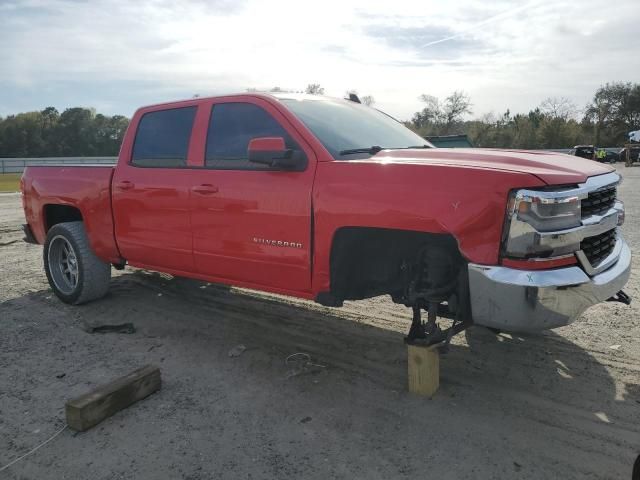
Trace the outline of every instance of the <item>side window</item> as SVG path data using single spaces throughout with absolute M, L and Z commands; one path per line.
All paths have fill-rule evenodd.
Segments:
M 187 154 L 195 115 L 196 106 L 151 112 L 144 114 L 139 123 L 136 134 L 131 163 L 138 166 L 149 167 L 186 167 Z
M 297 146 L 281 125 L 268 113 L 259 106 L 248 103 L 223 103 L 214 105 L 211 116 L 208 130 L 205 160 L 206 166 L 221 169 L 240 169 L 263 170 L 269 168 L 248 161 L 248 145 L 251 139 L 261 137 L 284 137 L 287 148 L 298 150 Z

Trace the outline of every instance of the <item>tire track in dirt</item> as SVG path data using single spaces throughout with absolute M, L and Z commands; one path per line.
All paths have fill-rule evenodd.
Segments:
M 375 358 L 369 358 L 366 352 L 370 345 L 361 345 L 363 336 L 362 331 L 346 332 L 341 328 L 341 338 L 332 337 L 332 329 L 327 323 L 316 318 L 317 310 L 296 306 L 296 319 L 291 318 L 290 304 L 281 304 L 276 300 L 257 300 L 254 296 L 222 291 L 214 300 L 202 290 L 186 283 L 184 287 L 172 288 L 163 287 L 153 280 L 152 276 L 136 277 L 135 283 L 154 291 L 158 291 L 217 316 L 224 315 L 229 323 L 228 327 L 236 328 L 239 334 L 250 323 L 253 329 L 261 332 L 261 339 L 270 344 L 276 344 L 284 348 L 290 345 L 299 346 L 323 363 L 390 387 L 398 387 L 397 377 L 403 374 L 405 360 L 398 347 L 399 335 L 394 336 L 394 340 L 376 339 L 376 348 L 383 352 Z M 563 417 L 568 425 L 579 424 L 581 429 L 563 427 L 576 435 L 589 439 L 599 436 L 609 444 L 629 449 L 633 447 L 632 439 L 640 433 L 636 423 L 624 422 L 617 418 L 614 425 L 605 425 L 591 413 L 580 410 L 584 405 L 584 399 L 580 399 L 576 391 L 576 402 L 557 402 L 538 396 L 525 395 L 522 399 L 546 407 L 524 409 L 524 417 L 534 422 L 556 427 L 554 423 L 544 420 L 545 412 L 551 411 Z M 467 387 L 472 385 L 475 377 L 466 377 L 463 371 L 452 372 L 458 386 Z M 528 361 L 519 361 L 516 347 L 506 354 L 515 355 L 514 361 L 524 369 Z M 506 393 L 497 383 L 483 384 L 486 389 Z M 549 344 L 536 337 L 533 344 L 538 347 Z M 569 355 L 574 350 L 562 346 L 559 353 Z M 603 370 L 598 376 L 608 378 L 609 374 Z M 380 357 L 388 359 L 386 364 L 379 361 Z M 331 341 L 317 341 L 329 337 Z M 563 345 L 560 341 L 551 341 Z M 622 437 L 625 443 L 619 443 Z M 383 380 L 381 374 L 388 378 Z

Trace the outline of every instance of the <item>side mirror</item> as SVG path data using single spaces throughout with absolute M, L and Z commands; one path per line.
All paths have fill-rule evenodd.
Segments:
M 260 137 L 251 139 L 248 146 L 248 158 L 250 162 L 266 165 L 276 169 L 297 170 L 304 168 L 303 156 L 291 149 L 287 149 L 283 137 Z

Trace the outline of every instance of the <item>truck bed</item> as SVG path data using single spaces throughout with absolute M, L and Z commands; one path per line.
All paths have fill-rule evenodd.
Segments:
M 24 171 L 21 182 L 26 221 L 36 241 L 40 244 L 44 243 L 48 226 L 61 209 L 73 210 L 84 223 L 93 250 L 99 257 L 116 263 L 120 258 L 115 240 L 111 200 L 111 182 L 115 166 L 111 165 L 96 164 L 90 165 L 29 166 Z

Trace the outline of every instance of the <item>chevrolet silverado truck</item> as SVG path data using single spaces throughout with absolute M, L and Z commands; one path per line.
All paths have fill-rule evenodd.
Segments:
M 44 268 L 53 292 L 64 302 L 78 305 L 102 297 L 108 292 L 112 266 L 119 270 L 127 265 L 203 280 L 314 300 L 326 306 L 341 307 L 344 301 L 386 295 L 414 310 L 409 341 L 441 342 L 472 324 L 508 331 L 536 331 L 570 324 L 592 305 L 608 300 L 630 301 L 622 289 L 630 276 L 631 253 L 618 228 L 624 222 L 624 208 L 616 194 L 621 177 L 612 167 L 581 158 L 549 152 L 489 149 L 438 149 L 388 115 L 353 101 L 306 95 L 252 93 L 167 103 L 140 108 L 134 115 L 123 140 L 117 165 L 27 167 L 21 182 L 26 223 L 25 240 L 43 245 Z M 427 322 L 422 322 L 421 311 L 429 312 Z

